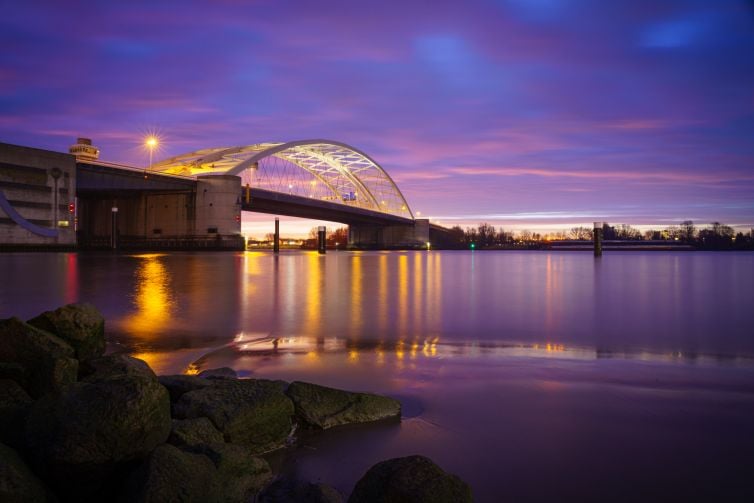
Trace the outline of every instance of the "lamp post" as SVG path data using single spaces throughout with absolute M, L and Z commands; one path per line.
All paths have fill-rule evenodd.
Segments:
M 149 164 L 147 170 L 151 170 L 152 166 L 153 154 L 154 149 L 158 146 L 158 138 L 152 135 L 147 137 L 145 141 L 145 145 L 149 152 Z M 146 169 L 145 171 L 145 179 L 146 177 Z

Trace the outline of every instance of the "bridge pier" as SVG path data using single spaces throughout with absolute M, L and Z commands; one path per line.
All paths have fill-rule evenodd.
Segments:
M 322 226 L 318 226 L 318 254 L 326 254 L 326 227 Z
M 377 225 L 355 224 L 349 225 L 348 248 L 407 248 L 426 247 L 426 243 L 430 241 L 430 228 L 428 219 L 415 219 L 412 224 L 404 225 Z
M 226 175 L 201 176 L 183 188 L 151 188 L 149 183 L 155 183 L 156 176 L 150 175 L 148 179 L 137 179 L 124 181 L 123 186 L 102 190 L 96 187 L 97 179 L 90 178 L 88 182 L 95 186 L 87 186 L 79 191 L 77 214 L 78 220 L 78 244 L 83 247 L 112 248 L 117 238 L 117 248 L 128 249 L 202 248 L 243 249 L 243 239 L 240 234 L 240 178 Z M 113 233 L 114 219 L 111 209 L 117 207 L 117 232 Z

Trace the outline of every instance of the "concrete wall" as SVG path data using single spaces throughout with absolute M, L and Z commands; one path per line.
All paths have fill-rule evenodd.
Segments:
M 112 207 L 118 208 L 117 217 L 118 234 L 124 239 L 129 238 L 150 239 L 154 238 L 185 237 L 194 235 L 194 224 L 193 192 L 162 194 L 138 193 L 130 195 L 120 194 L 109 197 L 83 197 L 79 199 L 79 224 L 83 245 L 92 239 L 110 237 L 112 230 Z
M 205 175 L 197 177 L 196 204 L 196 235 L 216 234 L 223 235 L 237 235 L 241 233 L 241 178 L 233 175 Z
M 154 193 L 135 191 L 131 193 L 124 191 L 116 194 L 80 197 L 79 225 L 82 246 L 109 246 L 112 229 L 112 208 L 117 207 L 117 231 L 119 247 L 192 247 L 218 246 L 225 248 L 241 247 L 244 243 L 241 237 L 240 208 L 241 178 L 229 175 L 200 176 L 192 192 Z
M 9 213 L 0 208 L 0 246 L 27 246 L 34 247 L 57 246 L 71 246 L 75 244 L 75 237 L 73 216 L 68 209 L 68 205 L 74 202 L 76 184 L 75 180 L 76 172 L 74 155 L 0 143 L 0 189 L 10 205 L 24 221 L 29 222 L 31 229 L 42 229 L 56 233 L 56 237 L 47 237 L 33 230 L 29 230 L 15 221 Z

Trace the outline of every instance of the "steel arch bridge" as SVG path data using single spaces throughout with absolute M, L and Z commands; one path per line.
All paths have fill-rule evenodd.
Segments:
M 413 213 L 397 185 L 383 168 L 364 152 L 341 142 L 320 139 L 295 141 L 284 143 L 261 143 L 246 146 L 204 149 L 180 155 L 158 162 L 151 167 L 151 171 L 177 175 L 192 176 L 215 174 L 237 175 L 241 177 L 243 184 L 256 189 L 263 189 L 295 196 L 317 199 L 406 218 L 413 219 Z

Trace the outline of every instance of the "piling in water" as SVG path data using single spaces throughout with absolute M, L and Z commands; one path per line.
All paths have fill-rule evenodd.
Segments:
M 602 255 L 603 222 L 594 222 L 593 238 L 594 246 L 594 257 L 601 257 Z

